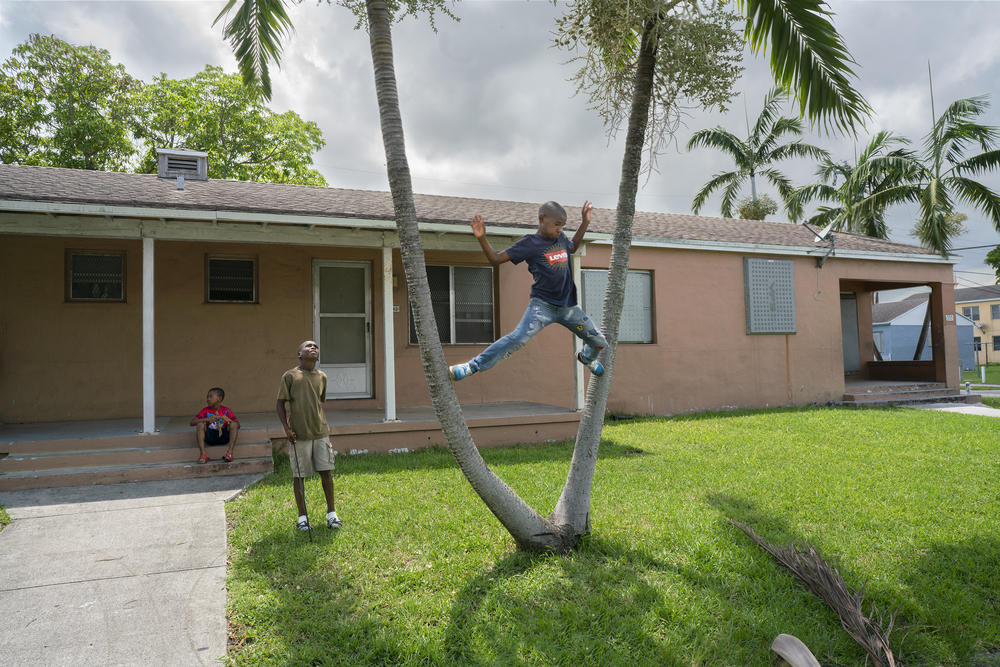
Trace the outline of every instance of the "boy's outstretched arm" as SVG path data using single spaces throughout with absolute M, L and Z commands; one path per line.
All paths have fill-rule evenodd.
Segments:
M 500 253 L 496 253 L 486 238 L 485 231 L 485 225 L 481 216 L 477 214 L 473 219 L 471 223 L 472 230 L 482 249 L 488 260 L 494 267 L 511 260 L 506 251 Z
M 593 206 L 588 200 L 584 204 L 582 208 L 582 217 L 581 224 L 574 235 L 572 242 L 574 247 L 573 252 L 575 253 L 579 248 L 583 240 L 590 223 Z

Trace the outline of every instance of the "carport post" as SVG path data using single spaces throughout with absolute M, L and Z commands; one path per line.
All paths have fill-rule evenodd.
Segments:
M 392 422 L 397 421 L 396 408 L 394 358 L 394 314 L 392 272 L 392 248 L 385 245 L 382 249 L 383 323 L 384 364 L 385 408 L 385 422 Z
M 142 381 L 142 433 L 152 435 L 155 431 L 155 382 L 154 309 L 154 238 L 143 236 L 142 241 Z

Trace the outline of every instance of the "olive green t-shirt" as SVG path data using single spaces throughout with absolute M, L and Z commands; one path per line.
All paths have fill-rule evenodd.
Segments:
M 329 436 L 329 429 L 322 406 L 326 396 L 327 376 L 323 371 L 316 369 L 310 371 L 295 367 L 285 372 L 282 376 L 277 399 L 291 402 L 288 418 L 289 425 L 299 440 L 310 440 Z

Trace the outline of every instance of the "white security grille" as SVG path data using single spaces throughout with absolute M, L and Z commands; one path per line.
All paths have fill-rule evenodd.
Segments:
M 619 328 L 619 343 L 653 343 L 652 274 L 648 272 L 630 270 L 627 274 L 623 308 Z M 603 304 L 608 282 L 608 270 L 587 270 L 582 271 L 582 286 L 583 290 L 582 307 L 599 329 L 603 326 Z
M 97 300 L 120 301 L 124 300 L 124 254 L 104 254 L 72 253 L 70 263 L 70 299 L 75 300 Z
M 796 333 L 794 286 L 793 260 L 758 258 L 744 258 L 745 276 L 745 294 L 747 334 Z

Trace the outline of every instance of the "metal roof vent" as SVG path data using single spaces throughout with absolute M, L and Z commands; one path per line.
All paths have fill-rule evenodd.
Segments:
M 182 149 L 167 149 L 161 148 L 156 150 L 158 159 L 158 177 L 163 178 L 171 178 L 182 177 L 188 180 L 207 180 L 207 153 L 205 152 Z

